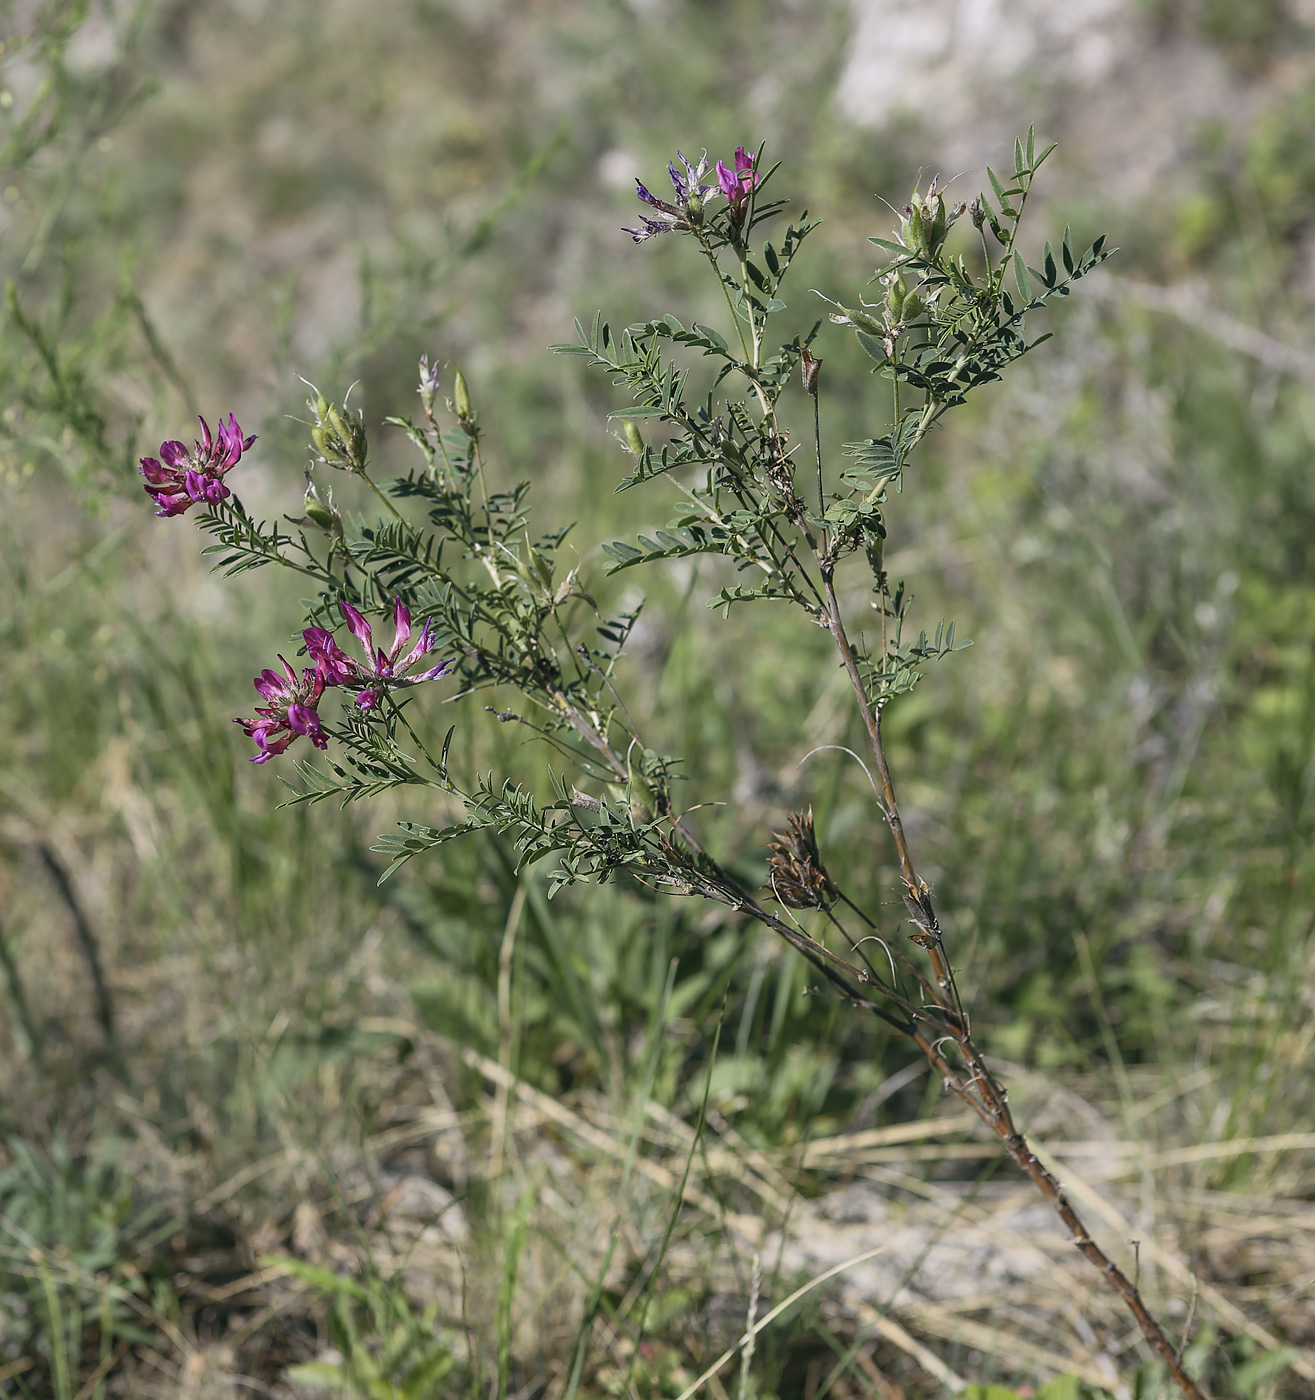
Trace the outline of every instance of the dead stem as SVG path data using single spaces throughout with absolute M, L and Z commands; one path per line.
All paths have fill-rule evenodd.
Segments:
M 945 1021 L 947 1033 L 930 1041 L 914 1016 L 902 1030 L 920 1049 L 945 1086 L 978 1114 L 1012 1159 L 1052 1205 L 1081 1253 L 1102 1275 L 1132 1313 L 1144 1337 L 1160 1357 L 1186 1400 L 1206 1400 L 1203 1392 L 1182 1365 L 1181 1356 L 1143 1300 L 1139 1289 L 1096 1243 L 1067 1198 L 1060 1182 L 1044 1167 L 1014 1123 L 1004 1088 L 995 1079 L 971 1036 L 970 1027 L 944 946 L 929 887 L 916 872 L 905 833 L 881 733 L 879 711 L 869 700 L 855 654 L 846 633 L 833 582 L 833 565 L 819 558 L 828 607 L 828 627 L 849 678 L 870 743 L 882 790 L 883 808 L 894 842 L 910 917 L 916 931 L 911 938 L 927 952 L 935 982 L 923 981 Z M 954 1044 L 964 1065 L 957 1073 L 940 1049 L 948 1041 Z

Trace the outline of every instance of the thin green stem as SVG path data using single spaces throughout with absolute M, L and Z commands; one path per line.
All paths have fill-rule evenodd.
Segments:
M 749 345 L 744 338 L 743 324 L 730 297 L 726 282 L 714 252 L 700 236 L 701 247 L 712 268 L 727 305 L 729 315 L 736 330 L 744 360 L 749 363 L 751 354 Z
M 761 349 L 760 333 L 749 290 L 747 247 L 740 252 L 741 287 L 749 322 L 752 341 L 752 353 L 751 364 L 755 374 L 759 368 Z
M 405 518 L 397 509 L 364 469 L 360 469 L 357 473 L 393 517 L 400 523 L 404 524 L 408 523 Z

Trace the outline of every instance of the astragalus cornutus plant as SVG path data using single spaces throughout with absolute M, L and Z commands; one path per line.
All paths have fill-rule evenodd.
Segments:
M 405 822 L 375 848 L 392 857 L 386 874 L 472 831 L 493 827 L 513 843 L 523 864 L 552 861 L 551 887 L 627 876 L 669 896 L 718 901 L 787 942 L 840 999 L 914 1042 L 948 1092 L 968 1103 L 1056 1211 L 1075 1244 L 1119 1295 L 1185 1395 L 1200 1393 L 1138 1290 L 1094 1239 L 1013 1119 L 1005 1090 L 974 1041 L 967 998 L 904 824 L 882 733 L 884 715 L 921 680 L 928 665 L 960 649 L 953 623 L 915 624 L 909 594 L 884 564 L 893 495 L 908 483 L 920 445 L 948 414 L 1047 337 L 1029 338 L 1029 322 L 1108 256 L 1103 239 L 1076 249 L 1068 236 L 1027 263 L 1017 239 L 1028 191 L 1045 157 L 1029 135 L 1015 144 L 1012 170 L 971 202 L 952 202 L 936 178 L 910 197 L 890 238 L 872 238 L 882 258 L 870 292 L 823 298 L 812 326 L 784 340 L 777 331 L 791 264 L 815 225 L 806 215 L 763 237 L 785 214 L 760 150 L 737 149 L 729 162 L 677 153 L 667 197 L 637 181 L 642 223 L 627 231 L 637 244 L 671 233 L 703 262 L 725 298 L 720 328 L 665 314 L 615 331 L 600 315 L 556 351 L 586 359 L 632 399 L 615 412 L 633 460 L 618 488 L 665 489 L 678 503 L 665 529 L 602 547 L 611 573 L 694 556 L 714 556 L 727 579 L 709 605 L 782 604 L 829 637 L 867 741 L 874 851 L 892 841 L 900 875 L 901 922 L 880 921 L 832 878 L 810 809 L 787 813 L 757 886 L 732 873 L 733 852 L 710 849 L 678 793 L 681 759 L 653 747 L 625 703 L 623 653 L 637 614 L 601 615 L 578 568 L 564 565 L 564 531 L 531 528 L 528 485 L 498 488 L 483 456 L 484 429 L 459 371 L 442 412 L 438 366 L 420 360 L 420 418 L 391 418 L 420 454 L 411 474 L 381 485 L 371 476 L 364 418 L 316 395 L 311 433 L 316 466 L 360 477 L 385 512 L 371 524 L 344 518 L 322 480 L 310 480 L 295 531 L 256 521 L 227 487 L 170 443 L 169 478 L 153 459 L 143 464 L 150 492 L 167 506 L 197 504 L 220 568 L 231 574 L 273 563 L 299 572 L 319 590 L 303 621 L 308 666 L 263 671 L 255 686 L 268 705 L 240 723 L 265 763 L 305 736 L 325 757 L 298 763 L 294 801 L 358 800 L 401 785 L 432 789 L 463 814 L 445 826 Z M 492 713 L 550 745 L 556 766 L 552 792 L 537 792 L 516 772 L 461 781 L 449 763 L 450 740 L 428 747 L 406 715 L 416 683 L 447 681 L 413 697 L 421 705 L 494 687 L 521 697 Z M 825 443 L 825 338 L 852 333 L 873 364 L 872 436 L 836 452 Z M 866 580 L 863 616 L 848 615 L 839 578 L 850 570 Z M 224 473 L 248 445 L 230 417 Z M 319 709 L 334 687 L 352 693 L 335 721 Z M 334 632 L 345 623 L 366 659 L 343 650 Z M 390 614 L 394 633 L 386 651 L 372 630 Z

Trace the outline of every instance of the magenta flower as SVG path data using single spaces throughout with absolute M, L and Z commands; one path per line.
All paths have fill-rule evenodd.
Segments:
M 658 199 L 637 179 L 637 198 L 659 211 L 656 216 L 642 216 L 643 229 L 625 228 L 635 242 L 641 242 L 653 236 L 670 231 L 690 232 L 701 225 L 703 208 L 707 200 L 719 193 L 716 185 L 702 183 L 708 172 L 708 160 L 706 151 L 694 166 L 678 150 L 677 155 L 684 168 L 683 173 L 673 161 L 667 169 L 675 192 L 675 203 Z
M 761 176 L 755 169 L 756 155 L 748 153 L 743 146 L 736 148 L 734 159 L 735 171 L 730 171 L 720 160 L 715 164 L 720 190 L 730 205 L 733 218 L 738 225 L 743 222 L 751 193 L 761 181 Z
M 250 761 L 262 764 L 283 751 L 299 736 L 306 736 L 318 750 L 327 748 L 328 737 L 322 729 L 316 708 L 325 688 L 326 676 L 320 665 L 302 671 L 301 676 L 281 655 L 285 676 L 266 668 L 254 681 L 255 690 L 269 703 L 268 708 L 256 708 L 257 719 L 238 718 L 233 721 L 243 727 L 245 733 L 254 740 L 259 751 Z
M 435 639 L 432 619 L 426 620 L 416 643 L 405 656 L 400 655 L 413 634 L 410 612 L 399 597 L 394 606 L 394 639 L 388 651 L 375 647 L 371 626 L 357 609 L 343 599 L 341 607 L 349 628 L 364 648 L 368 661 L 364 665 L 343 652 L 327 629 L 315 627 L 304 629 L 303 636 L 308 653 L 322 672 L 326 686 L 352 685 L 367 681 L 372 682 L 356 696 L 357 705 L 367 709 L 375 707 L 383 690 L 409 687 L 445 675 L 455 664 L 455 658 L 451 658 L 420 674 L 409 676 L 403 674 L 421 658 L 432 651 Z
M 161 443 L 159 459 L 148 457 L 140 459 L 140 469 L 147 482 L 145 489 L 157 503 L 159 516 L 181 515 L 195 503 L 217 503 L 231 494 L 222 479 L 256 440 L 255 435 L 244 438 L 235 417 L 230 413 L 227 423 L 220 419 L 217 439 L 213 438 L 205 418 L 199 418 L 203 436 L 190 453 L 182 442 L 171 440 Z

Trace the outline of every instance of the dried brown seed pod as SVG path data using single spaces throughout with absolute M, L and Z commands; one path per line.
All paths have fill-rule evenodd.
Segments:
M 812 806 L 807 811 L 788 814 L 786 831 L 772 833 L 778 839 L 769 843 L 772 854 L 768 861 L 770 875 L 769 886 L 782 903 L 791 908 L 827 908 L 837 898 L 838 890 L 821 861 L 815 834 Z

